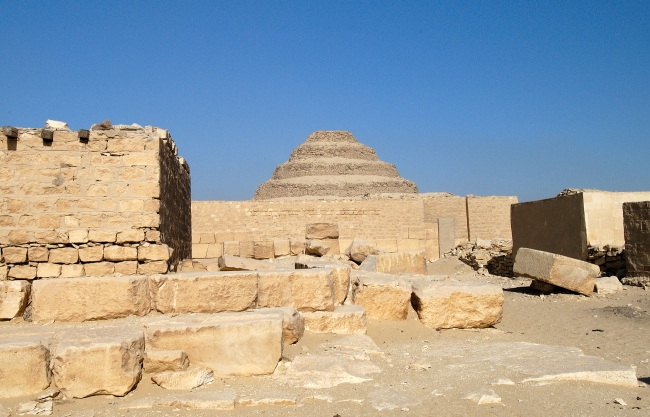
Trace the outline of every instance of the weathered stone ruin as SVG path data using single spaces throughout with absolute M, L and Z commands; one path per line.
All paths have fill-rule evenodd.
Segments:
M 645 287 L 650 287 L 650 201 L 641 201 L 639 202 L 627 202 L 623 204 L 624 231 L 625 237 L 625 245 L 626 277 L 623 281 L 627 284 L 638 285 Z

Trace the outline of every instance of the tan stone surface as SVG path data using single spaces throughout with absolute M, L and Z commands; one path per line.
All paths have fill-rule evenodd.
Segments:
M 219 392 L 210 391 L 206 392 L 196 392 L 170 395 L 160 400 L 156 403 L 158 405 L 181 408 L 196 410 L 233 410 L 235 407 L 235 402 L 236 394 L 233 392 Z
M 116 241 L 116 232 L 108 230 L 90 230 L 88 237 L 89 241 L 93 242 L 106 243 L 111 243 Z
M 366 334 L 366 316 L 365 311 L 362 306 L 356 305 L 336 306 L 333 311 L 325 311 L 305 312 L 301 313 L 305 321 L 305 329 L 311 332 L 318 333 L 357 334 Z
M 425 325 L 432 328 L 480 328 L 489 327 L 501 321 L 504 297 L 502 287 L 486 283 L 450 281 L 417 281 L 413 284 L 413 306 L 416 311 L 421 322 Z
M 115 270 L 115 264 L 111 262 L 97 262 L 93 263 L 87 263 L 83 265 L 83 268 L 86 276 L 92 276 L 99 277 L 108 276 L 114 274 Z
M 228 255 L 235 256 L 239 257 L 240 255 L 239 245 L 239 241 L 224 241 L 223 244 L 223 255 Z
M 138 274 L 142 275 L 157 274 L 164 274 L 168 272 L 168 263 L 165 261 L 154 261 L 150 262 L 146 262 L 138 264 Z
M 600 268 L 596 265 L 559 255 L 527 248 L 519 248 L 516 255 L 513 270 L 515 275 L 531 278 L 586 295 L 590 295 L 594 291 L 595 278 L 600 275 Z
M 63 266 L 59 264 L 45 263 L 39 263 L 37 266 L 37 278 L 55 278 L 59 276 L 61 271 L 61 266 Z
M 156 373 L 170 371 L 179 371 L 186 370 L 189 366 L 189 359 L 185 352 L 181 350 L 153 350 L 151 349 L 146 351 L 144 358 L 143 367 L 145 373 Z
M 212 383 L 214 379 L 214 375 L 211 369 L 203 367 L 194 367 L 194 366 L 188 369 L 177 371 L 169 371 L 156 374 L 151 377 L 151 380 L 163 388 L 173 390 L 189 390 Z
M 295 268 L 298 269 L 325 268 L 331 268 L 333 273 L 333 279 L 334 301 L 335 305 L 342 305 L 346 300 L 350 286 L 350 280 L 351 268 L 347 265 L 345 265 L 336 261 L 319 258 L 304 259 L 305 255 L 299 255 L 295 263 Z
M 2 255 L 5 259 L 5 263 L 14 264 L 18 264 L 27 262 L 27 255 L 28 251 L 27 248 L 17 247 L 5 247 L 2 251 Z
M 31 289 L 31 284 L 24 281 L 0 281 L 0 320 L 7 319 L 11 319 L 22 315 L 27 305 Z
M 84 269 L 84 265 L 80 264 L 74 264 L 70 265 L 61 265 L 61 273 L 60 278 L 69 278 L 80 277 L 85 275 Z
M 338 224 L 334 223 L 309 223 L 306 227 L 306 233 L 305 235 L 306 239 L 338 239 L 339 235 Z
M 239 243 L 239 256 L 243 258 L 253 258 L 254 254 L 254 242 L 252 241 L 248 241 L 240 240 Z
M 32 318 L 35 322 L 52 320 L 59 321 L 71 321 L 78 322 L 92 320 L 100 320 L 125 317 L 129 315 L 143 316 L 150 311 L 150 304 L 149 287 L 147 277 L 141 276 L 128 276 L 126 277 L 104 277 L 66 278 L 37 280 L 32 285 Z
M 376 255 L 382 252 L 379 248 L 363 240 L 359 239 L 354 239 L 350 245 L 346 248 L 345 253 L 349 258 L 358 263 L 362 263 L 368 255 Z
M 88 230 L 84 229 L 79 229 L 75 230 L 70 230 L 68 233 L 68 239 L 69 243 L 72 243 L 79 244 L 88 242 Z
M 77 329 L 63 333 L 61 339 L 52 354 L 52 373 L 54 382 L 64 395 L 75 398 L 83 398 L 91 395 L 102 394 L 108 394 L 122 396 L 131 391 L 140 380 L 142 371 L 145 343 L 142 329 L 120 326 L 94 329 Z
M 307 240 L 297 239 L 291 239 L 290 243 L 291 251 L 291 255 L 297 255 L 305 253 L 306 241 Z
M 140 261 L 167 261 L 170 257 L 170 249 L 167 245 L 163 244 L 163 245 L 140 246 L 137 251 L 137 259 Z
M 274 258 L 274 241 L 255 241 L 253 249 L 253 257 L 256 259 L 269 259 Z
M 10 268 L 8 273 L 8 277 L 15 279 L 32 279 L 36 278 L 37 268 L 32 266 L 24 265 L 17 265 Z
M 275 240 L 274 242 L 273 240 L 274 248 L 274 253 L 275 257 L 286 256 L 292 255 L 291 254 L 291 247 L 290 240 Z
M 295 270 L 280 270 L 271 272 L 259 271 L 258 302 L 258 307 L 292 307 L 300 311 L 332 311 L 334 307 L 333 296 L 333 271 L 327 267 L 320 269 Z
M 599 294 L 613 294 L 618 292 L 623 291 L 623 286 L 619 280 L 616 276 L 611 276 L 609 277 L 595 278 L 595 291 Z
M 79 259 L 78 254 L 78 250 L 74 248 L 59 248 L 55 249 L 51 249 L 49 252 L 49 263 L 72 264 L 77 263 Z
M 79 249 L 79 259 L 83 262 L 99 262 L 103 260 L 104 248 L 101 245 L 89 247 Z
M 276 265 L 267 261 L 257 260 L 228 255 L 219 256 L 219 268 L 223 271 L 241 271 L 264 270 L 276 270 Z
M 119 245 L 126 243 L 135 243 L 140 242 L 144 240 L 144 231 L 141 229 L 130 229 L 132 230 L 127 230 L 117 233 L 115 242 Z
M 282 319 L 279 315 L 275 317 L 251 313 L 224 313 L 210 316 L 203 315 L 180 316 L 173 319 L 163 318 L 152 318 L 145 326 L 146 332 L 147 347 L 153 349 L 179 349 L 185 351 L 192 365 L 204 366 L 210 368 L 219 376 L 236 375 L 254 375 L 269 374 L 273 372 L 282 354 L 282 340 L 283 334 Z
M 115 263 L 114 268 L 114 272 L 123 275 L 136 275 L 138 270 L 138 266 L 139 266 L 137 261 L 124 261 Z
M 107 261 L 117 262 L 122 261 L 132 261 L 138 259 L 138 248 L 122 246 L 113 245 L 104 247 L 104 259 Z
M 250 308 L 254 308 L 257 296 L 257 274 L 246 272 L 219 272 L 213 273 L 199 272 L 152 276 L 149 280 L 152 300 L 152 307 L 163 314 L 212 313 L 227 311 L 242 311 Z
M 313 240 L 308 240 L 305 245 L 305 253 L 311 255 L 322 256 L 327 254 L 330 250 L 329 246 L 319 241 Z
M 403 273 L 426 274 L 426 262 L 424 250 L 418 250 L 416 251 L 391 253 L 387 253 L 376 255 L 369 255 L 360 266 L 362 270 L 371 272 L 390 273 Z
M 0 398 L 18 397 L 37 394 L 49 386 L 51 378 L 49 367 L 50 354 L 47 347 L 48 339 L 38 336 L 10 336 L 0 338 Z
M 411 300 L 412 285 L 402 277 L 376 273 L 366 275 L 366 274 L 355 273 L 354 275 L 352 292 L 353 296 L 353 303 L 360 305 L 364 308 L 368 317 L 377 319 L 388 320 L 406 320 L 408 316 L 408 312 Z
M 276 315 L 281 314 L 283 321 L 283 326 L 284 344 L 291 344 L 295 343 L 301 339 L 304 333 L 304 318 L 296 309 L 289 307 L 277 307 L 275 308 L 264 308 L 256 309 L 254 313 L 265 314 L 272 314 Z
M 47 248 L 41 247 L 30 247 L 28 250 L 28 257 L 29 261 L 36 262 L 47 262 L 49 258 L 49 252 Z

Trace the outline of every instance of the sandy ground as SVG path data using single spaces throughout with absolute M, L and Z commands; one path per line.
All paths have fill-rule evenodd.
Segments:
M 239 407 L 228 411 L 207 411 L 160 407 L 145 409 L 124 409 L 124 405 L 149 398 L 162 397 L 171 393 L 151 383 L 149 375 L 145 375 L 137 390 L 123 398 L 100 396 L 54 403 L 54 416 L 206 416 L 210 415 L 257 416 L 356 416 L 361 415 L 470 416 L 650 416 L 650 292 L 637 287 L 626 287 L 622 293 L 587 297 L 571 294 L 553 294 L 542 297 L 527 288 L 531 280 L 474 275 L 461 268 L 446 272 L 457 272 L 455 279 L 489 281 L 503 286 L 505 295 L 503 320 L 493 328 L 478 330 L 432 330 L 420 324 L 414 312 L 403 322 L 369 320 L 368 335 L 384 353 L 384 357 L 373 356 L 369 362 L 382 370 L 367 376 L 372 380 L 355 384 L 346 383 L 331 388 L 313 389 L 290 385 L 271 376 L 240 378 L 217 378 L 208 386 L 197 388 L 194 392 L 229 392 L 241 397 L 274 394 L 296 398 L 296 406 L 276 406 Z M 515 346 L 529 346 L 517 342 L 577 347 L 587 355 L 597 356 L 611 362 L 637 368 L 638 387 L 630 387 L 577 381 L 520 383 L 522 369 L 547 366 L 553 362 L 553 356 L 526 357 L 516 366 L 507 366 L 508 354 L 518 355 Z M 329 344 L 344 336 L 307 333 L 297 344 L 285 348 L 284 355 L 289 361 L 300 355 L 322 354 Z M 502 403 L 479 405 L 463 397 L 479 389 L 493 389 Z M 506 364 L 476 360 L 483 354 L 506 359 Z M 14 408 L 28 398 L 0 401 L 6 408 Z M 508 378 L 518 383 L 512 385 L 489 385 L 498 378 Z M 627 405 L 615 404 L 616 397 L 622 399 Z M 305 400 L 316 395 L 324 399 Z

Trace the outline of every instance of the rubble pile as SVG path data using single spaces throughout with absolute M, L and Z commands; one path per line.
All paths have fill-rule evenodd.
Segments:
M 456 256 L 460 260 L 482 274 L 488 274 L 509 277 L 513 277 L 512 240 L 499 238 L 488 240 L 477 238 L 474 243 L 469 242 L 463 246 L 457 247 L 445 253 L 444 257 Z
M 588 246 L 588 256 L 587 261 L 600 267 L 603 276 L 610 276 L 614 275 L 620 278 L 624 277 L 626 273 L 626 263 L 625 250 L 624 246 L 616 246 L 605 245 L 601 246 Z

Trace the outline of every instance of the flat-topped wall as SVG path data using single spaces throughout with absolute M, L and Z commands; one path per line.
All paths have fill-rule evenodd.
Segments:
M 149 127 L 126 127 L 91 131 L 80 137 L 79 131 L 57 130 L 46 140 L 41 129 L 17 129 L 18 136 L 0 134 L 0 243 L 10 279 L 30 279 L 42 277 L 125 274 L 167 272 L 169 254 L 165 256 L 168 247 L 172 249 L 170 264 L 174 265 L 191 254 L 190 174 L 187 163 L 177 156 L 176 146 L 166 130 Z
M 623 203 L 632 202 L 646 201 L 650 200 L 650 192 L 618 192 L 596 191 L 584 191 L 583 195 L 585 218 L 585 223 L 587 235 L 587 244 L 593 246 L 601 246 L 605 245 L 616 246 L 625 246 L 623 212 Z

